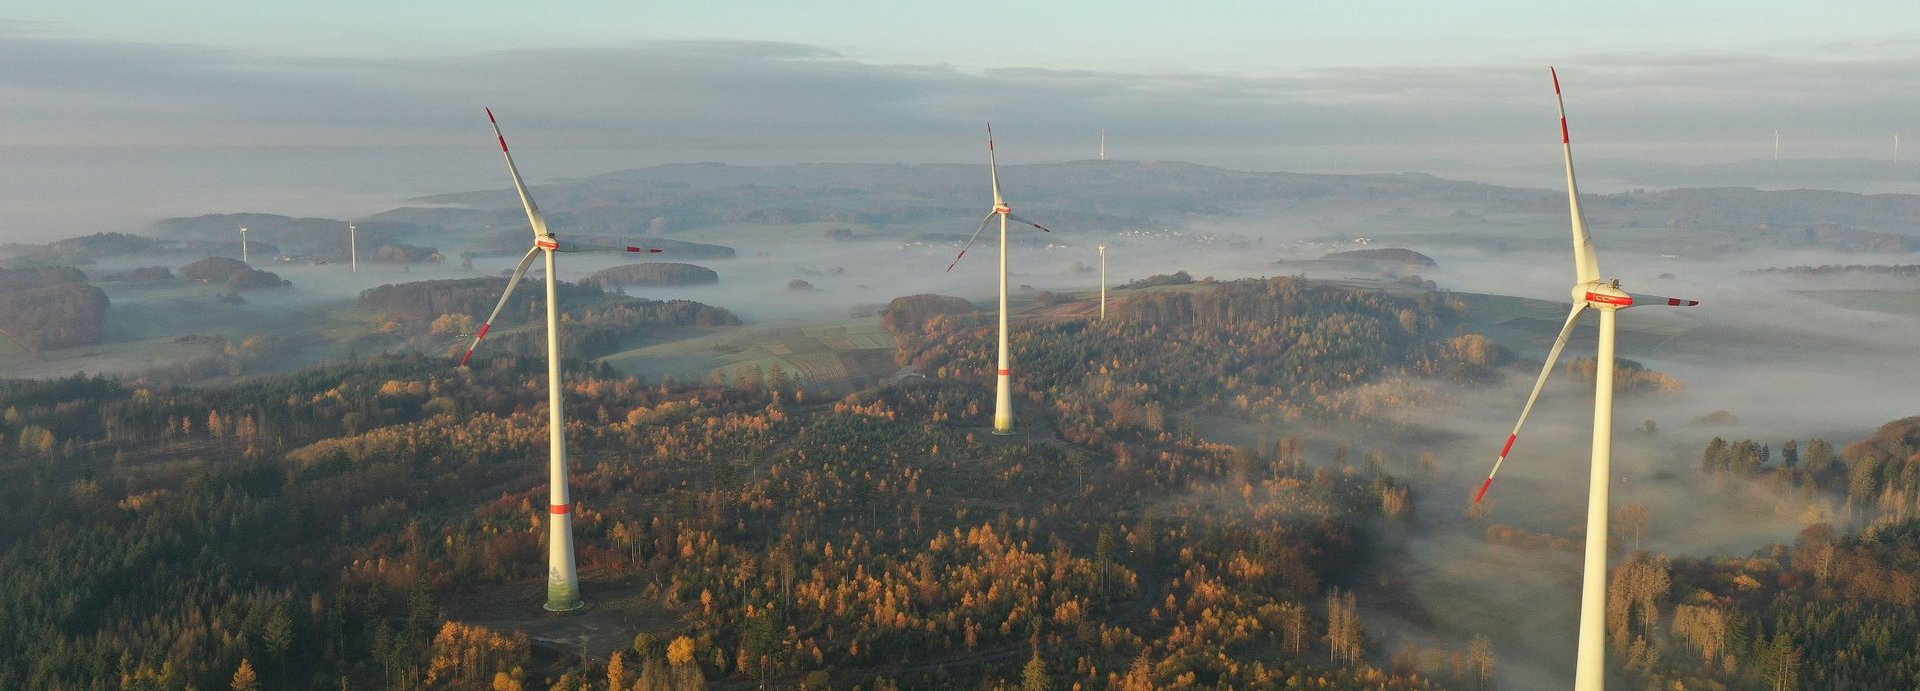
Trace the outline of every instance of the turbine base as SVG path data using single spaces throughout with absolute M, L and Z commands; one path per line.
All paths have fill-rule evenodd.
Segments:
M 1005 418 L 996 418 L 992 434 L 1004 436 L 1016 434 L 1013 424 L 1013 421 L 1011 417 Z
M 551 612 L 565 612 L 577 610 L 584 607 L 584 603 L 577 590 L 577 586 L 570 584 L 549 583 L 549 598 L 543 606 L 544 610 Z

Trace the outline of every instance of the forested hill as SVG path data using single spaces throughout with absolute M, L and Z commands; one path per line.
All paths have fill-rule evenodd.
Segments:
M 1405 372 L 1478 379 L 1499 362 L 1498 352 L 1478 336 L 1453 336 L 1453 328 L 1466 308 L 1441 292 L 1400 295 L 1285 277 L 1122 291 L 1115 295 L 1108 321 L 1032 321 L 1010 334 L 1016 363 L 1015 387 L 1059 407 L 1083 397 L 1095 410 L 1074 411 L 1073 420 L 1088 414 L 1162 429 L 1165 409 L 1199 408 L 1271 421 L 1308 415 L 1358 417 L 1389 401 L 1354 394 L 1356 388 Z M 935 375 L 988 385 L 994 345 L 990 327 L 976 327 L 971 320 L 935 317 L 952 311 L 924 311 L 927 323 L 889 323 L 903 349 L 899 357 Z
M 616 172 L 559 185 L 593 218 L 608 217 L 617 208 L 644 222 L 634 229 L 668 233 L 721 222 L 799 223 L 816 221 L 876 223 L 898 223 L 972 215 L 988 175 L 984 165 L 822 164 L 752 167 L 688 163 Z M 1228 214 L 1250 204 L 1280 200 L 1330 208 L 1337 205 L 1391 198 L 1399 202 L 1504 200 L 1518 206 L 1550 204 L 1550 192 L 1503 188 L 1418 175 L 1334 175 L 1242 172 L 1187 163 L 1081 162 L 1001 167 L 1004 185 L 1018 185 L 1025 203 L 1047 209 L 1065 230 L 1077 225 L 1152 226 L 1189 214 Z M 511 190 L 438 195 L 422 201 L 505 209 L 513 200 Z
M 1821 439 L 1787 440 L 1777 446 L 1753 440 L 1711 440 L 1702 458 L 1702 471 L 1724 482 L 1728 492 L 1772 494 L 1781 509 L 1808 522 L 1793 544 L 1769 546 L 1744 557 L 1700 557 L 1636 554 L 1613 572 L 1609 595 L 1610 648 L 1639 685 L 1663 688 L 1873 689 L 1920 688 L 1920 654 L 1911 644 L 1920 634 L 1920 520 L 1913 517 L 1920 486 L 1914 479 L 1920 458 L 1920 416 L 1887 422 L 1875 434 L 1839 449 Z
M 1179 162 L 1075 161 L 1001 167 L 1001 180 L 1032 208 L 1043 209 L 1055 228 L 1069 234 L 1083 228 L 1150 230 L 1183 225 L 1195 217 L 1282 213 L 1379 213 L 1471 217 L 1511 214 L 1565 214 L 1565 193 L 1549 189 L 1559 178 L 1541 176 L 1541 189 L 1510 188 L 1412 173 L 1344 175 L 1238 171 Z M 662 235 L 721 224 L 910 224 L 973 216 L 987 175 L 984 164 L 813 164 L 766 166 L 676 164 L 622 171 L 558 184 L 539 193 L 568 195 L 571 207 L 554 223 L 596 233 Z M 1742 251 L 1764 246 L 1818 246 L 1857 251 L 1911 251 L 1920 247 L 1920 196 L 1739 188 L 1702 188 L 1585 195 L 1588 215 L 1610 225 L 1735 234 L 1733 238 L 1710 236 L 1716 247 Z M 488 209 L 490 222 L 506 228 L 519 207 L 511 189 L 429 196 L 423 202 Z M 408 209 L 408 221 L 458 227 L 475 221 L 471 208 Z
M 34 352 L 99 342 L 103 336 L 109 303 L 108 297 L 100 288 L 90 285 L 82 272 L 72 267 L 16 269 L 0 268 L 0 332 L 12 345 Z
M 569 365 L 570 452 L 583 589 L 595 607 L 577 619 L 540 617 L 546 420 L 538 360 L 494 354 L 461 369 L 429 356 L 383 358 L 216 386 L 188 388 L 87 377 L 0 384 L 1 471 L 0 563 L 0 688 L 224 688 L 252 677 L 264 688 L 548 688 L 555 684 L 659 683 L 881 688 L 1041 684 L 1059 688 L 1196 686 L 1426 688 L 1483 685 L 1495 670 L 1488 650 L 1447 652 L 1474 665 L 1384 669 L 1359 603 L 1395 595 L 1366 568 L 1373 534 L 1411 516 L 1415 497 L 1377 464 L 1351 466 L 1344 446 L 1323 463 L 1297 438 L 1242 450 L 1153 425 L 1151 416 L 1090 415 L 1093 387 L 1063 392 L 1054 408 L 1032 407 L 1033 433 L 1010 439 L 983 434 L 990 388 L 938 377 L 824 401 L 780 374 L 682 385 L 649 383 Z M 1057 382 L 1090 359 L 1164 355 L 1166 332 L 1180 331 L 1200 363 L 1254 383 L 1247 391 L 1345 389 L 1355 368 L 1394 367 L 1444 333 L 1449 307 L 1432 301 L 1280 281 L 1194 287 L 1195 294 L 1141 295 L 1124 320 L 1138 327 L 1075 340 L 1095 326 L 1073 319 L 1047 337 L 1087 351 L 1031 370 Z M 1265 375 L 1239 341 L 1253 335 L 1252 348 L 1302 348 L 1343 365 Z M 595 626 L 589 647 L 542 647 L 538 637 L 569 640 Z M 1190 389 L 1185 400 L 1202 401 L 1239 389 Z

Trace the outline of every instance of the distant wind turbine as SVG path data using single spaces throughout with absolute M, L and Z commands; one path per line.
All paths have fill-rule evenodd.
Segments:
M 1900 134 L 1896 132 L 1893 136 L 1893 163 L 1899 163 L 1900 139 Z
M 1573 307 L 1559 333 L 1516 424 L 1474 501 L 1483 499 L 1496 474 L 1517 439 L 1517 435 L 1582 314 L 1590 309 L 1600 312 L 1594 419 L 1579 641 L 1575 683 L 1575 691 L 1604 691 L 1604 676 L 1608 502 L 1615 366 L 1616 312 L 1637 305 L 1694 306 L 1698 301 L 1622 292 L 1618 279 L 1602 281 L 1595 253 L 1580 206 L 1565 115 L 1557 74 L 1550 66 L 1560 111 L 1577 280 L 1572 289 Z
M 536 257 L 545 255 L 546 321 L 550 438 L 549 488 L 549 529 L 548 598 L 544 608 L 550 611 L 570 611 L 583 606 L 579 591 L 571 529 L 572 506 L 569 495 L 559 347 L 559 309 L 554 255 L 559 252 L 604 252 L 659 253 L 657 248 L 601 246 L 558 241 L 525 186 L 491 111 L 486 109 L 534 235 L 533 246 L 512 273 L 495 308 L 478 332 L 460 363 L 465 366 L 494 321 L 505 307 L 511 294 Z
M 349 223 L 350 245 L 350 257 L 352 273 L 357 273 L 357 229 L 355 224 Z
M 975 232 L 947 268 L 949 273 L 996 215 L 1000 218 L 999 257 L 999 275 L 998 362 L 994 434 L 1009 435 L 1014 433 L 1011 394 L 1011 373 L 1008 348 L 1008 251 L 1007 228 L 1009 219 L 1049 232 L 1048 228 L 1013 214 L 1002 195 L 997 176 L 997 164 L 991 127 L 988 123 L 990 176 L 993 198 L 993 210 L 980 222 Z
M 1106 160 L 1106 133 L 1103 127 L 1100 131 L 1100 135 L 1099 160 L 1103 161 Z
M 1780 132 L 1776 127 L 1774 134 L 1773 159 L 1776 161 L 1780 160 Z
M 1107 246 L 1103 240 L 1098 245 L 1100 260 L 1100 320 L 1103 322 L 1106 316 L 1107 296 L 1107 277 L 1106 254 Z
M 250 264 L 247 238 L 248 230 L 245 226 L 240 228 L 240 233 L 242 237 L 243 253 L 242 262 Z

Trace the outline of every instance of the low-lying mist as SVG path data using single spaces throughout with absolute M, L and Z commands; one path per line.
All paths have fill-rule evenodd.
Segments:
M 1128 230 L 1051 223 L 1043 199 L 1019 212 L 1056 230 L 1011 227 L 1010 288 L 1022 305 L 1044 290 L 1090 297 L 1100 282 L 1098 243 L 1106 242 L 1109 285 L 1183 270 L 1197 280 L 1298 274 L 1386 290 L 1421 290 L 1413 275 L 1452 293 L 1500 296 L 1474 299 L 1464 330 L 1483 332 L 1514 352 L 1512 362 L 1493 384 L 1414 382 L 1434 391 L 1433 404 L 1396 412 L 1387 432 L 1344 431 L 1358 452 L 1380 450 L 1415 489 L 1417 522 L 1389 540 L 1400 555 L 1382 576 L 1407 583 L 1417 609 L 1379 604 L 1364 607 L 1383 654 L 1409 643 L 1462 646 L 1476 634 L 1491 636 L 1500 655 L 1500 678 L 1509 689 L 1562 686 L 1572 667 L 1581 554 L 1551 547 L 1551 538 L 1579 541 L 1586 509 L 1592 390 L 1561 366 L 1594 353 L 1596 317 L 1589 315 L 1575 334 L 1479 517 L 1469 516 L 1470 498 L 1498 452 L 1568 306 L 1573 273 L 1565 211 L 1489 209 L 1479 205 L 1412 207 L 1389 200 L 1348 210 L 1273 199 L 1220 214 L 1183 216 Z M 1856 274 L 1812 275 L 1756 270 L 1795 265 L 1920 263 L 1916 255 L 1852 253 L 1818 248 L 1745 250 L 1724 240 L 1735 230 L 1612 227 L 1596 215 L 1593 235 L 1603 272 L 1631 292 L 1702 300 L 1695 308 L 1637 307 L 1620 314 L 1620 355 L 1685 382 L 1685 390 L 1617 399 L 1611 505 L 1644 504 L 1650 517 L 1638 547 L 1666 553 L 1738 554 L 1792 539 L 1801 522 L 1699 473 L 1700 453 L 1711 437 L 1752 438 L 1771 444 L 1820 436 L 1839 445 L 1864 436 L 1884 421 L 1915 414 L 1920 375 L 1911 363 L 1920 335 L 1920 287 L 1910 278 Z M 989 229 L 950 273 L 945 269 L 978 216 L 956 216 L 950 222 L 892 226 L 824 223 L 719 226 L 674 233 L 672 239 L 732 246 L 738 255 L 727 259 L 678 259 L 717 271 L 718 284 L 622 289 L 639 298 L 693 300 L 729 309 L 751 324 L 849 322 L 902 295 L 936 293 L 965 297 L 991 310 L 996 288 L 997 232 Z M 292 282 L 291 288 L 245 292 L 240 301 L 222 300 L 218 286 L 101 283 L 112 300 L 109 343 L 17 361 L 7 376 L 56 376 L 74 371 L 139 372 L 188 353 L 165 339 L 187 333 L 237 338 L 266 333 L 301 341 L 300 363 L 343 358 L 370 317 L 350 309 L 361 290 L 388 283 L 503 274 L 519 255 L 494 254 L 436 264 L 348 266 L 255 262 Z M 1210 417 L 1205 427 L 1234 443 L 1314 435 L 1312 422 L 1263 427 Z M 1432 266 L 1322 260 L 1334 251 L 1385 247 L 1412 249 L 1435 260 Z M 569 254 L 559 257 L 560 278 L 571 281 L 630 260 L 625 256 Z M 197 257 L 119 258 L 89 268 L 180 267 Z M 374 210 L 346 200 L 365 191 L 312 202 L 337 216 Z M 1521 544 L 1487 539 L 1494 524 L 1550 540 Z M 1615 537 L 1616 554 L 1634 547 L 1625 535 Z M 1424 452 L 1437 460 L 1429 471 L 1415 461 Z M 470 250 L 442 241 L 447 256 Z M 538 270 L 520 290 L 537 290 Z

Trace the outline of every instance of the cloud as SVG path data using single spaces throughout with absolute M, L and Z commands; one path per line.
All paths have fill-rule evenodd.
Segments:
M 1162 147 L 1365 146 L 1482 147 L 1532 141 L 1553 122 L 1544 65 L 1435 65 L 1397 69 L 1323 67 L 1274 76 L 1011 68 L 971 71 L 945 65 L 868 62 L 809 44 L 740 41 L 654 41 L 618 46 L 503 51 L 456 57 L 368 59 L 282 56 L 235 49 L 71 38 L 22 24 L 3 24 L 0 44 L 12 67 L 0 76 L 0 96 L 12 125 L 0 145 L 461 145 L 471 138 L 481 104 L 497 107 L 523 141 L 551 145 L 712 149 L 946 148 L 974 138 L 982 120 L 1012 123 L 1028 136 L 1081 138 L 1098 126 Z M 1706 52 L 1588 55 L 1566 61 L 1563 72 L 1577 133 L 1592 141 L 1697 145 L 1747 141 L 1781 126 L 1797 141 L 1870 137 L 1876 144 L 1919 104 L 1920 62 L 1893 45 L 1884 57 L 1817 60 Z

